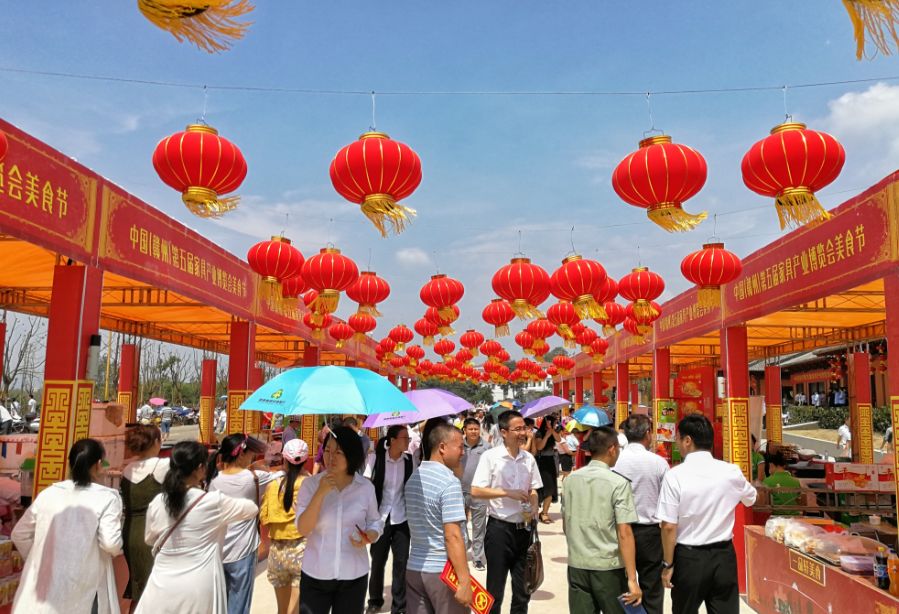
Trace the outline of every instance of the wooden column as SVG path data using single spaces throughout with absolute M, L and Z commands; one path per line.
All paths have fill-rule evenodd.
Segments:
M 615 429 L 622 422 L 628 418 L 629 412 L 628 404 L 629 386 L 629 366 L 627 361 L 616 363 L 616 411 L 614 423 Z
M 863 352 L 849 353 L 848 366 L 849 398 L 852 440 L 851 445 L 853 461 L 859 463 L 874 464 L 872 411 L 871 396 L 870 359 L 868 354 Z
M 782 398 L 781 367 L 770 365 L 765 367 L 765 374 L 766 438 L 769 443 L 782 443 Z
M 409 389 L 409 378 L 405 377 L 401 377 L 400 380 L 400 388 L 402 392 L 407 392 Z
M 126 423 L 133 423 L 137 421 L 136 411 L 138 404 L 137 391 L 139 379 L 139 373 L 137 360 L 138 354 L 136 344 L 124 343 L 121 347 L 119 366 L 119 371 L 117 399 L 117 403 L 124 407 L 124 418 Z
M 584 384 L 585 376 L 575 376 L 575 410 L 579 409 L 584 403 Z
M 227 433 L 247 433 L 246 412 L 238 409 L 252 391 L 250 380 L 255 352 L 255 326 L 252 322 L 235 320 L 231 322 L 228 384 Z

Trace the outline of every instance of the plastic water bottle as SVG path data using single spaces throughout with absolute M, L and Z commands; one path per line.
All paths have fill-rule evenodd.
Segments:
M 521 508 L 524 520 L 526 524 L 530 525 L 533 520 L 533 515 L 532 508 L 530 502 L 525 502 L 521 504 Z
M 888 573 L 887 558 L 887 552 L 885 547 L 879 547 L 875 556 L 874 570 L 874 574 L 877 586 L 881 589 L 886 590 L 890 589 L 890 578 Z

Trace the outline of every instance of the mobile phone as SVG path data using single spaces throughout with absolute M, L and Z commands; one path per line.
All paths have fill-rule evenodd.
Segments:
M 624 602 L 626 594 L 618 597 L 618 599 L 622 606 L 624 610 L 625 614 L 647 614 L 645 609 L 642 604 L 634 605 L 630 605 Z

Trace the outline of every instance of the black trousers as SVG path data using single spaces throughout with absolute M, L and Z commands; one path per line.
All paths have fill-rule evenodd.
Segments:
M 512 593 L 510 614 L 527 614 L 530 597 L 524 590 L 524 576 L 527 550 L 530 544 L 530 529 L 517 529 L 515 524 L 506 522 L 490 517 L 488 519 L 485 540 L 485 554 L 487 565 L 486 590 L 496 598 L 490 614 L 500 614 L 503 600 L 507 576 L 511 573 L 511 581 Z
M 369 586 L 369 596 L 368 605 L 380 607 L 384 605 L 384 582 L 385 570 L 388 554 L 392 551 L 393 556 L 392 571 L 392 583 L 391 590 L 392 596 L 391 613 L 396 614 L 406 611 L 406 584 L 405 577 L 410 548 L 410 536 L 409 527 L 407 522 L 391 525 L 389 516 L 386 521 L 383 534 L 371 547 L 371 568 Z
M 672 614 L 697 614 L 700 605 L 704 602 L 708 614 L 739 614 L 739 595 L 736 554 L 731 540 L 708 546 L 691 547 L 678 544 L 675 549 L 672 583 Z
M 647 614 L 662 614 L 663 610 L 664 590 L 661 577 L 662 568 L 661 563 L 663 554 L 662 550 L 661 533 L 659 524 L 651 525 L 631 524 L 634 537 L 636 552 L 636 570 L 638 574 L 639 584 L 643 594 L 642 604 Z
M 367 584 L 368 574 L 352 580 L 319 580 L 301 572 L 300 589 L 300 614 L 362 614 L 365 608 L 365 595 Z

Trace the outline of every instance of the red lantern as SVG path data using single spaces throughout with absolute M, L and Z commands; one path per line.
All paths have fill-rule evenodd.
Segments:
M 435 336 L 437 335 L 439 331 L 437 326 L 429 320 L 425 318 L 421 318 L 414 323 L 414 328 L 417 333 L 422 336 L 424 345 L 428 346 L 433 345 Z
M 477 356 L 479 353 L 478 348 L 484 341 L 484 336 L 476 330 L 468 329 L 460 338 L 460 344 L 471 352 L 472 356 Z
M 607 314 L 606 318 L 594 320 L 598 323 L 603 324 L 603 333 L 606 335 L 611 335 L 615 333 L 617 325 L 622 323 L 626 317 L 627 313 L 625 307 L 615 302 L 610 301 L 604 304 L 604 308 Z
M 283 302 L 289 307 L 295 307 L 301 294 L 305 291 L 307 287 L 305 281 L 300 274 L 284 279 L 281 283 L 281 294 Z
M 631 303 L 626 307 L 627 319 L 634 320 L 641 335 L 647 335 L 652 329 L 652 323 L 661 315 L 662 309 L 660 305 L 654 301 L 650 301 L 650 305 L 651 309 L 647 310 L 642 310 L 638 313 L 635 307 L 635 303 Z
M 550 291 L 550 277 L 542 267 L 532 263 L 527 257 L 512 258 L 511 263 L 499 269 L 492 278 L 492 286 L 495 293 L 502 298 L 508 301 L 516 315 L 522 319 L 526 319 L 543 316 L 537 308 L 548 298 Z
M 400 369 L 406 366 L 406 359 L 401 356 L 395 356 L 389 360 L 390 364 L 394 369 Z
M 602 291 L 607 275 L 605 270 L 599 262 L 591 259 L 586 259 L 579 255 L 571 255 L 564 259 L 561 266 L 554 272 L 551 278 L 551 290 L 554 296 L 562 300 L 569 301 L 574 305 L 578 318 L 590 318 L 603 317 L 605 313 L 601 303 L 597 303 L 594 295 Z
M 342 322 L 337 322 L 328 327 L 329 334 L 336 342 L 336 348 L 342 348 L 345 344 L 345 342 L 351 338 L 355 332 L 353 328 L 347 324 Z
M 444 316 L 434 307 L 429 307 L 426 311 L 424 317 L 437 327 L 440 334 L 444 336 L 454 334 L 454 330 L 451 324 L 457 320 L 460 314 L 459 308 L 455 305 L 451 305 L 451 315 Z M 446 313 L 450 313 L 448 310 Z
M 316 290 L 310 289 L 303 294 L 303 301 L 306 308 L 311 309 L 318 297 L 318 293 Z
M 571 328 L 576 325 L 579 321 L 578 315 L 572 303 L 566 300 L 562 300 L 551 306 L 547 311 L 547 320 L 555 325 L 558 333 L 563 339 L 565 343 L 565 347 L 574 347 L 574 342 L 575 334 Z
M 314 313 L 308 312 L 304 314 L 303 321 L 306 326 L 311 330 L 311 335 L 313 339 L 319 340 L 323 338 L 325 329 L 330 327 L 332 320 L 331 316 L 327 314 L 316 318 Z
M 557 332 L 555 325 L 546 318 L 540 318 L 531 322 L 526 326 L 526 331 L 538 339 L 546 339 Z
M 356 281 L 346 288 L 346 293 L 349 298 L 359 304 L 359 311 L 379 318 L 381 314 L 377 309 L 377 304 L 382 302 L 387 299 L 390 293 L 390 287 L 387 281 L 382 278 L 372 271 L 362 271 Z
M 415 367 L 418 363 L 425 355 L 425 351 L 421 346 L 415 345 L 408 345 L 406 348 L 406 354 L 410 360 L 410 366 Z
M 502 363 L 506 362 L 510 359 L 510 355 L 505 349 L 501 348 L 494 357 Z
M 152 159 L 153 165 L 160 178 L 165 184 L 182 193 L 182 200 L 191 212 L 200 217 L 219 217 L 236 207 L 239 201 L 238 197 L 220 198 L 220 195 L 232 192 L 239 188 L 247 173 L 247 165 L 239 148 L 225 138 L 218 136 L 217 130 L 205 124 L 190 124 L 186 129 L 163 139 L 157 144 Z
M 381 339 L 378 344 L 381 348 L 382 347 L 385 353 L 388 357 L 392 355 L 396 346 L 396 342 L 388 336 Z
M 421 182 L 422 174 L 419 157 L 410 147 L 398 141 L 391 140 L 386 134 L 378 132 L 366 132 L 355 142 L 342 148 L 336 155 L 330 166 L 330 176 L 335 190 L 346 199 L 360 205 L 363 213 L 371 220 L 382 236 L 387 237 L 389 226 L 396 235 L 403 231 L 410 217 L 415 215 L 415 211 L 397 203 L 412 194 Z
M 594 362 L 602 362 L 604 356 L 608 349 L 609 345 L 608 341 L 601 337 L 596 337 L 590 345 L 591 352 Z
M 354 283 L 359 275 L 357 267 L 353 260 L 341 254 L 340 250 L 334 247 L 321 248 L 320 253 L 307 259 L 302 267 L 302 273 L 309 286 L 320 293 L 313 305 L 314 311 L 318 314 L 333 313 L 337 309 L 340 293 Z
M 613 277 L 607 276 L 605 281 L 599 291 L 594 294 L 594 299 L 604 307 L 606 302 L 614 301 L 618 294 L 618 283 Z
M 274 236 L 270 240 L 260 242 L 251 247 L 247 254 L 247 259 L 251 269 L 262 277 L 262 294 L 265 299 L 282 296 L 279 285 L 282 280 L 299 275 L 304 262 L 304 257 L 298 249 L 292 246 L 290 240 L 284 237 Z
M 481 354 L 482 354 L 490 359 L 489 362 L 496 362 L 493 360 L 497 353 L 503 349 L 501 344 L 499 342 L 492 340 L 487 340 L 479 347 Z
M 665 287 L 662 277 L 656 273 L 652 272 L 646 267 L 637 267 L 619 280 L 619 294 L 624 298 L 634 303 L 634 313 L 642 316 L 647 314 L 658 317 L 658 311 L 649 304 L 661 295 Z
M 373 316 L 365 313 L 357 313 L 350 316 L 347 323 L 355 332 L 355 339 L 360 340 L 365 337 L 366 334 L 376 329 L 377 323 Z
M 453 316 L 455 304 L 459 302 L 464 294 L 464 287 L 461 282 L 444 274 L 432 275 L 430 280 L 420 289 L 420 299 L 426 305 L 436 309 L 443 320 Z
M 434 344 L 434 348 L 435 353 L 445 358 L 455 350 L 455 344 L 453 341 L 444 338 Z
M 555 365 L 558 370 L 559 374 L 564 376 L 569 374 L 571 370 L 575 368 L 575 361 L 566 355 L 558 355 L 553 358 L 553 365 Z
M 543 339 L 535 339 L 531 347 L 532 352 L 536 359 L 542 361 L 546 353 L 549 352 L 550 348 L 547 342 Z
M 705 212 L 693 216 L 682 209 L 682 204 L 701 190 L 707 178 L 707 165 L 701 154 L 689 146 L 672 143 L 671 136 L 657 135 L 639 141 L 639 149 L 625 157 L 614 170 L 612 176 L 612 186 L 619 197 L 629 204 L 646 209 L 649 219 L 669 232 L 691 230 L 708 216 Z
M 623 323 L 623 329 L 639 340 L 642 341 L 645 333 L 645 329 L 641 329 L 641 325 L 639 325 L 636 321 L 629 317 L 626 317 Z
M 595 339 L 599 338 L 597 333 L 591 329 L 585 327 L 577 336 L 576 339 L 577 344 L 581 346 L 581 350 L 586 353 L 591 353 L 591 344 Z
M 391 329 L 388 336 L 396 343 L 395 350 L 398 351 L 403 351 L 405 347 L 405 344 L 413 340 L 414 336 L 413 331 L 403 324 L 401 324 Z
M 807 129 L 805 124 L 797 122 L 787 122 L 772 129 L 770 135 L 754 144 L 744 156 L 741 167 L 744 183 L 751 190 L 764 196 L 774 197 L 781 229 L 790 226 L 796 227 L 809 222 L 828 219 L 830 215 L 819 202 L 814 193 L 825 187 L 838 177 L 845 161 L 845 152 L 840 143 L 829 134 Z
M 723 243 L 709 243 L 703 245 L 702 249 L 687 255 L 682 261 L 681 266 L 682 273 L 687 280 L 698 286 L 698 303 L 701 307 L 710 308 L 720 305 L 721 286 L 731 282 L 738 278 L 742 271 L 742 264 L 740 259 L 733 253 L 725 249 Z
M 552 365 L 548 367 L 547 366 L 546 371 L 547 375 L 551 377 L 555 377 L 559 374 L 558 369 L 556 366 Z
M 533 355 L 533 350 L 531 349 L 535 340 L 534 336 L 526 331 L 520 331 L 515 337 L 515 343 L 522 349 L 525 354 Z
M 483 309 L 482 316 L 485 322 L 494 326 L 494 333 L 496 337 L 507 336 L 510 332 L 508 324 L 515 318 L 515 313 L 507 300 L 503 299 L 494 299 Z
M 472 352 L 466 348 L 462 348 L 456 352 L 455 358 L 462 363 L 467 363 L 471 361 L 473 357 Z

